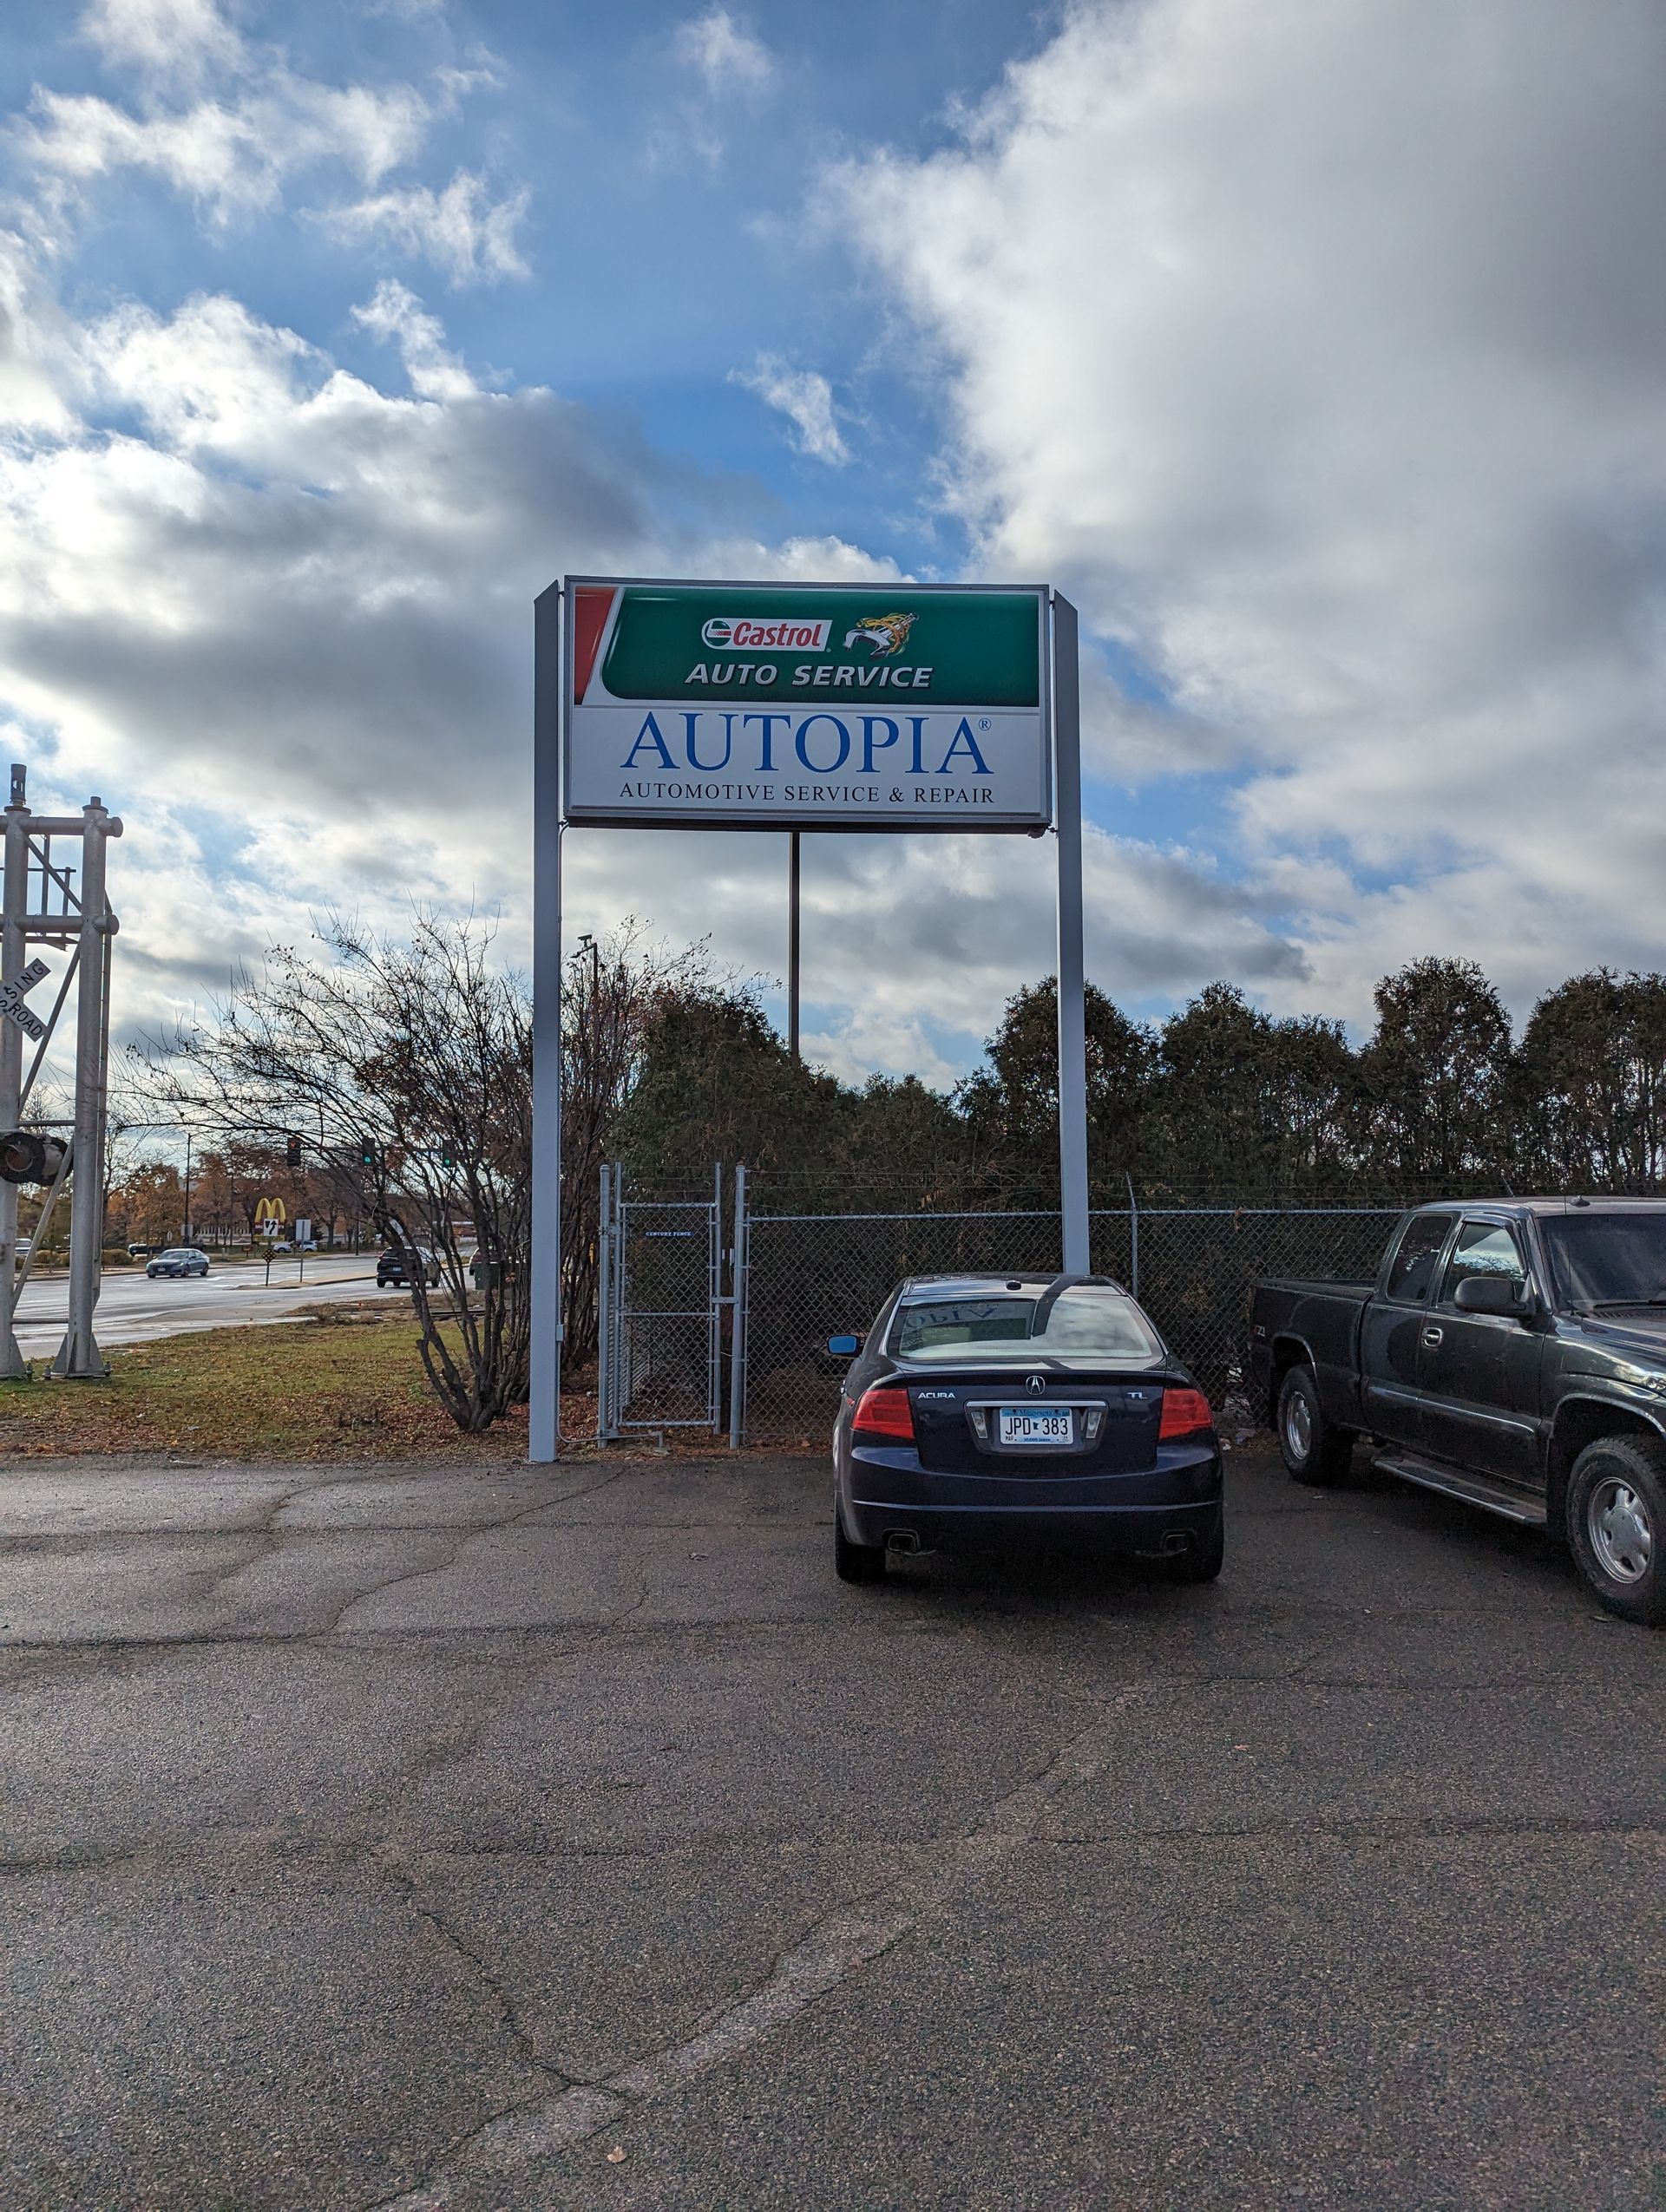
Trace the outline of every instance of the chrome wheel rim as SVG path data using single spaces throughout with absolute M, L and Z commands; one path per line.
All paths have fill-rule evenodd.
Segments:
M 1292 1393 L 1287 1401 L 1284 1419 L 1285 1441 L 1291 1456 L 1298 1462 L 1305 1462 L 1312 1451 L 1313 1425 L 1311 1410 L 1305 1396 L 1297 1391 Z
M 1616 1581 L 1629 1585 L 1637 1583 L 1649 1573 L 1654 1557 L 1654 1532 L 1647 1507 L 1641 1495 L 1622 1477 L 1608 1476 L 1594 1485 L 1586 1508 L 1586 1530 L 1591 1549 L 1604 1572 Z

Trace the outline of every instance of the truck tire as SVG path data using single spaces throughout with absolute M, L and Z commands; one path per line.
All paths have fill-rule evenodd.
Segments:
M 1577 1456 L 1570 1479 L 1566 1508 L 1569 1546 L 1587 1583 L 1605 1607 L 1623 1618 L 1645 1626 L 1666 1626 L 1666 1443 L 1627 1434 L 1592 1443 Z
M 1278 1394 L 1276 1421 L 1279 1446 L 1288 1470 L 1294 1480 L 1314 1486 L 1330 1486 L 1342 1482 L 1349 1470 L 1354 1438 L 1350 1431 L 1335 1428 L 1322 1412 L 1315 1376 L 1309 1366 L 1297 1365 L 1286 1372 Z

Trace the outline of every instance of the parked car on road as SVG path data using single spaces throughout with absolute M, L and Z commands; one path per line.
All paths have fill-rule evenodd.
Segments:
M 191 1247 L 167 1249 L 148 1260 L 146 1272 L 148 1278 L 167 1277 L 180 1278 L 194 1275 L 206 1276 L 209 1271 L 209 1262 L 206 1253 Z
M 375 1279 L 378 1287 L 408 1286 L 410 1283 L 406 1259 L 397 1248 L 390 1247 L 378 1254 Z M 437 1286 L 441 1277 L 438 1260 L 426 1247 L 415 1247 L 425 1284 L 430 1287 Z
M 1293 1476 L 1322 1485 L 1344 1479 L 1356 1438 L 1370 1438 L 1386 1470 L 1565 1541 L 1591 1588 L 1610 1610 L 1643 1624 L 1666 1624 L 1666 1201 L 1563 1198 L 1434 1204 L 1413 1209 L 1395 1227 L 1374 1284 L 1261 1280 L 1251 1293 L 1250 1372 Z
M 845 1379 L 834 1437 L 836 1572 L 848 1582 L 882 1577 L 888 1553 L 1058 1545 L 1154 1558 L 1178 1581 L 1206 1581 L 1220 1573 L 1223 1554 L 1222 1456 L 1208 1402 L 1138 1304 L 1118 1284 L 1092 1275 L 928 1276 L 905 1280 L 889 1298 L 868 1335 L 830 1338 L 830 1352 L 856 1356 Z

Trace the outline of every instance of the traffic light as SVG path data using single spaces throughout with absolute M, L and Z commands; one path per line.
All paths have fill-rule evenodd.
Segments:
M 28 1130 L 16 1130 L 0 1136 L 0 1179 L 13 1184 L 49 1184 L 56 1179 L 68 1149 L 62 1138 Z
M 373 1172 L 380 1166 L 380 1150 L 372 1139 L 366 1137 L 360 1140 L 359 1155 L 359 1165 L 364 1169 Z
M 298 1171 L 302 1166 L 302 1143 L 298 1135 L 291 1134 L 286 1138 L 286 1158 L 288 1168 Z

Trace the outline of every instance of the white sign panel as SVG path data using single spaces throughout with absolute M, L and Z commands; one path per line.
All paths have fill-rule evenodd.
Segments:
M 922 830 L 1033 830 L 1052 820 L 1046 717 L 1046 599 L 1043 590 L 961 587 L 671 584 L 643 580 L 568 579 L 565 592 L 563 640 L 564 819 L 613 826 Z

